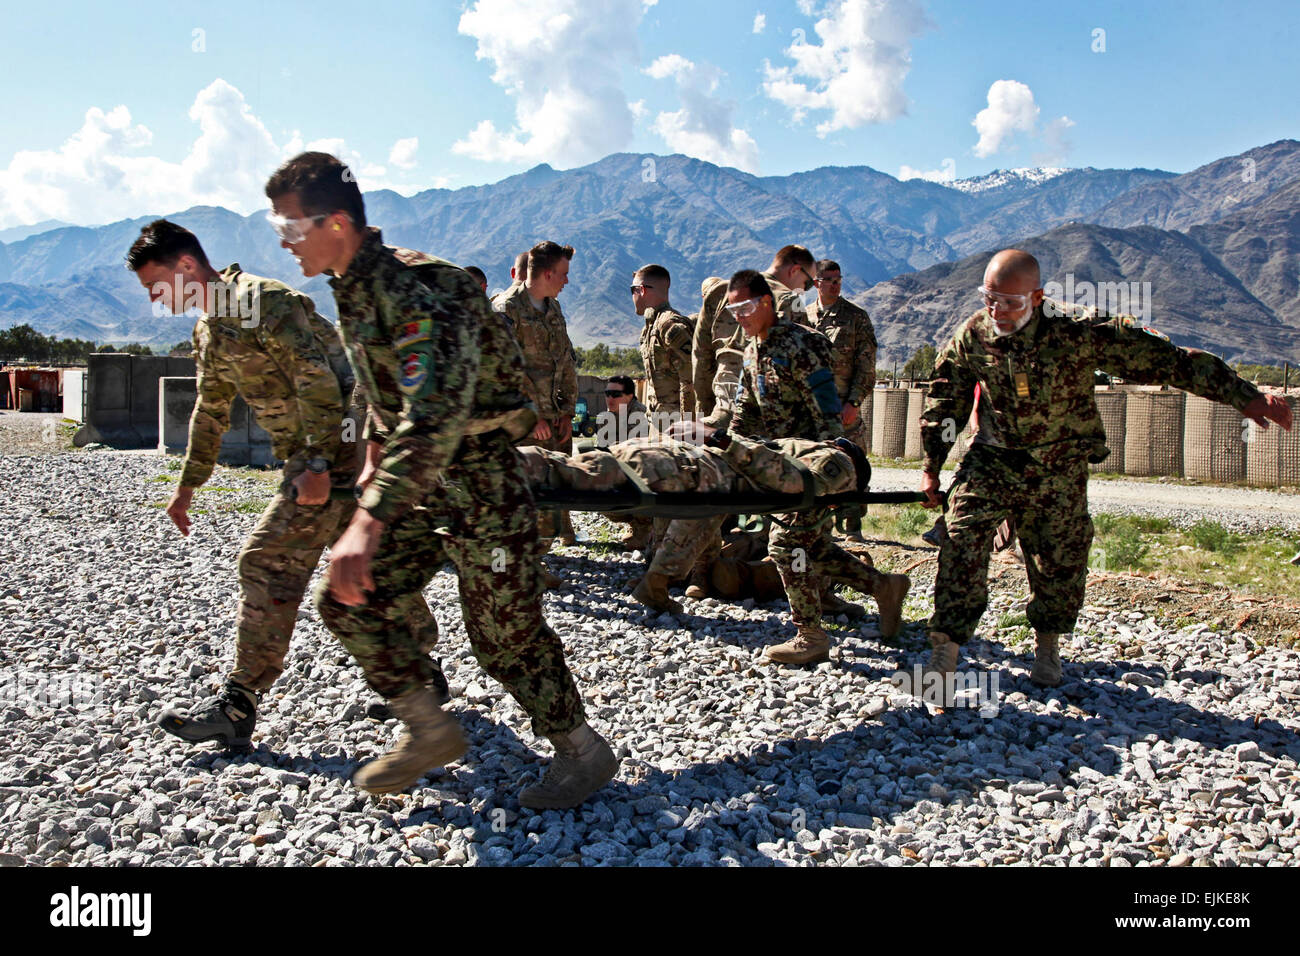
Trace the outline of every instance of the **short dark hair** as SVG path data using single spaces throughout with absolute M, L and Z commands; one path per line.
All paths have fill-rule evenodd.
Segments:
M 475 278 L 475 280 L 481 284 L 486 284 L 487 280 L 485 273 L 477 266 L 470 265 L 465 267 L 465 271 Z
M 608 378 L 606 382 L 619 385 L 626 393 L 635 397 L 635 386 L 633 381 L 630 377 L 623 375 L 616 375 Z
M 749 269 L 737 271 L 731 278 L 728 287 L 729 291 L 745 291 L 751 298 L 759 298 L 773 295 L 771 287 L 759 271 Z
M 521 282 L 526 278 L 529 259 L 529 251 L 526 250 L 518 254 L 514 266 L 515 279 Z
M 836 261 L 829 259 L 824 259 L 817 262 L 815 270 L 818 276 L 829 271 L 843 272 L 840 266 Z
M 778 269 L 792 264 L 796 264 L 808 267 L 813 266 L 815 260 L 812 254 L 806 247 L 791 244 L 783 247 L 777 252 L 774 258 L 774 264 Z
M 131 246 L 126 255 L 126 265 L 129 270 L 135 272 L 149 263 L 159 263 L 166 266 L 173 266 L 182 255 L 191 255 L 203 268 L 212 268 L 196 236 L 189 230 L 165 219 L 158 219 L 141 228 L 141 233 Z
M 571 260 L 575 252 L 574 248 L 569 245 L 562 246 L 550 240 L 540 242 L 530 249 L 528 255 L 528 276 L 538 275 L 555 267 L 562 258 Z
M 663 266 L 656 264 L 648 264 L 638 269 L 636 274 L 647 280 L 662 280 L 665 286 L 670 286 L 671 280 L 669 271 Z
M 322 152 L 305 152 L 287 161 L 272 174 L 265 187 L 265 194 L 272 201 L 291 192 L 296 194 L 305 214 L 310 216 L 327 215 L 337 212 L 346 213 L 358 231 L 367 227 L 364 204 L 360 189 L 349 167 L 333 155 Z

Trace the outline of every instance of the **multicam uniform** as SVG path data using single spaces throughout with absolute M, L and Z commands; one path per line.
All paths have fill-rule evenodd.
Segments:
M 831 342 L 833 354 L 832 370 L 841 404 L 860 406 L 862 402 L 871 400 L 876 376 L 877 341 L 868 313 L 842 296 L 829 306 L 822 306 L 818 299 L 807 309 L 808 326 L 826 336 Z M 865 421 L 860 414 L 853 424 L 844 428 L 845 436 L 868 451 L 869 437 L 865 432 Z
M 673 309 L 667 302 L 658 307 L 644 310 L 645 325 L 641 333 L 639 346 L 649 384 L 648 404 L 651 410 L 658 414 L 689 415 L 695 411 L 695 396 L 692 381 L 692 342 L 693 330 L 690 320 Z
M 730 430 L 734 435 L 771 438 L 792 437 L 825 442 L 842 436 L 841 409 L 830 367 L 832 360 L 830 343 L 824 336 L 779 315 L 764 340 L 750 339 L 746 347 L 736 407 Z M 833 544 L 827 508 L 774 516 L 768 550 L 777 564 L 790 602 L 792 617 L 798 627 L 815 627 L 821 617 L 822 577 L 849 583 L 866 594 L 874 593 L 882 575 Z
M 542 616 L 536 552 L 536 511 L 513 441 L 530 430 L 536 417 L 527 409 L 526 382 L 517 345 L 471 276 L 449 263 L 420 253 L 383 246 L 379 230 L 370 228 L 344 276 L 331 279 L 339 309 L 342 336 L 356 370 L 359 390 L 369 404 L 366 438 L 383 444 L 382 460 L 359 505 L 386 524 L 370 569 L 375 585 L 364 606 L 348 607 L 333 600 L 324 581 L 315 599 L 326 623 L 361 664 L 372 688 L 390 699 L 414 692 L 429 680 L 428 660 L 401 616 L 404 596 L 421 591 L 446 560 L 457 568 L 465 628 L 478 661 L 524 706 L 538 734 L 564 733 L 584 722 L 582 704 L 559 641 Z
M 318 506 L 298 505 L 288 493 L 292 482 L 314 457 L 327 460 L 334 488 L 350 490 L 355 478 L 357 421 L 348 415 L 354 378 L 334 327 L 315 311 L 312 299 L 280 282 L 245 273 L 235 263 L 221 273 L 226 303 L 251 303 L 255 311 L 223 308 L 218 315 L 203 314 L 192 331 L 197 365 L 197 401 L 190 421 L 188 447 L 179 482 L 182 487 L 200 487 L 212 476 L 235 397 L 241 395 L 261 427 L 270 434 L 275 455 L 285 461 L 282 485 L 243 546 L 238 559 L 240 598 L 237 614 L 237 652 L 231 682 L 261 695 L 281 675 L 302 596 L 324 548 L 338 537 L 356 507 L 346 494 Z M 423 601 L 410 612 L 425 641 L 436 640 L 436 625 Z
M 1006 518 L 1015 517 L 1032 593 L 1026 613 L 1038 633 L 1061 634 L 1071 632 L 1084 598 L 1088 558 L 1093 529 L 1087 506 L 1087 464 L 1107 456 L 1104 430 L 1094 399 L 1094 372 L 1097 368 L 1137 383 L 1168 384 L 1243 410 L 1260 392 L 1233 372 L 1221 359 L 1204 352 L 1180 348 L 1132 326 L 1131 316 L 1112 317 L 1046 300 L 1022 329 L 1000 339 L 986 309 L 969 318 L 939 355 L 922 423 L 926 473 L 938 474 L 956 436 L 971 414 L 979 385 L 978 430 L 948 493 L 947 538 L 940 550 L 931 630 L 945 634 L 959 645 L 970 639 L 986 606 L 988 560 L 996 529 Z
M 553 298 L 545 299 L 540 313 L 533 305 L 526 286 L 520 281 L 492 299 L 492 309 L 504 316 L 521 350 L 528 389 L 538 416 L 550 426 L 551 436 L 544 441 L 528 440 L 545 448 L 568 453 L 572 450 L 572 422 L 578 394 L 576 359 L 560 304 Z M 571 534 L 567 513 L 562 513 L 561 529 Z M 557 529 L 546 527 L 544 534 L 553 534 Z
M 601 491 L 615 490 L 632 484 L 622 465 L 632 469 L 653 492 L 735 493 L 761 491 L 784 494 L 803 494 L 805 472 L 811 477 L 815 496 L 847 493 L 861 487 L 858 468 L 850 454 L 832 442 L 780 439 L 766 443 L 733 435 L 725 450 L 662 439 L 638 439 L 571 457 L 538 448 L 520 449 L 533 490 L 543 488 Z M 697 534 L 676 553 L 673 564 L 664 564 L 656 569 L 674 579 L 685 576 L 696 559 L 703 541 Z M 675 519 L 669 523 L 668 536 L 685 537 L 673 526 L 698 524 L 693 520 Z

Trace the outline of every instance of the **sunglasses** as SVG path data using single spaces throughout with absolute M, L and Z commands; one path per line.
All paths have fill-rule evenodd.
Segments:
M 608 398 L 621 397 L 627 394 L 626 392 L 619 390 L 605 390 L 604 394 Z

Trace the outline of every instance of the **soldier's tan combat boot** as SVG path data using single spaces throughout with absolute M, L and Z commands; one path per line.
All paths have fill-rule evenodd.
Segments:
M 901 617 L 904 600 L 910 588 L 910 578 L 902 574 L 886 574 L 879 580 L 873 593 L 879 609 L 879 629 L 882 635 L 889 638 L 897 636 L 901 627 Z
M 827 588 L 822 590 L 821 603 L 822 615 L 833 618 L 843 615 L 852 620 L 857 620 L 865 617 L 866 611 L 862 606 L 844 600 Z
M 948 635 L 941 632 L 930 632 L 929 637 L 932 647 L 931 653 L 922 673 L 923 687 L 912 691 L 913 695 L 922 697 L 928 703 L 941 707 L 949 707 L 953 705 L 953 693 L 954 683 L 950 676 L 955 672 L 960 648 Z
M 395 745 L 381 757 L 365 765 L 354 773 L 352 780 L 357 787 L 373 793 L 399 792 L 408 788 L 430 770 L 464 756 L 468 745 L 459 724 L 438 706 L 434 693 L 426 686 L 418 690 L 390 700 L 389 704 L 394 714 L 406 724 L 406 729 Z
M 767 648 L 764 657 L 775 662 L 794 665 L 816 664 L 829 659 L 830 641 L 829 635 L 818 626 L 799 626 L 795 638 L 788 642 Z
M 682 605 L 671 597 L 668 592 L 668 579 L 665 575 L 654 572 L 647 571 L 632 592 L 637 601 L 653 609 L 678 614 L 684 613 Z
M 1059 653 L 1059 634 L 1046 634 L 1035 632 L 1036 640 L 1035 660 L 1030 676 L 1031 682 L 1040 687 L 1057 687 L 1062 681 L 1062 669 Z
M 720 596 L 729 599 L 737 598 L 741 594 L 742 582 L 742 573 L 748 571 L 741 562 L 725 558 L 720 558 L 711 565 L 710 577 L 713 588 Z
M 584 722 L 570 732 L 548 737 L 555 748 L 555 755 L 542 780 L 537 784 L 522 791 L 519 798 L 521 806 L 532 809 L 568 809 L 579 805 L 613 778 L 618 769 L 619 761 L 605 740 Z
M 694 600 L 702 600 L 708 596 L 708 578 L 703 567 L 697 563 L 696 567 L 692 570 L 685 596 Z

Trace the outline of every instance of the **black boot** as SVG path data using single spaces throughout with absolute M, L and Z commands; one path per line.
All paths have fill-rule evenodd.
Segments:
M 234 683 L 229 683 L 221 695 L 205 700 L 188 711 L 182 708 L 169 708 L 160 715 L 158 727 L 188 742 L 202 742 L 220 739 L 227 749 L 245 750 L 251 747 L 251 736 L 256 720 L 257 696 L 254 692 Z

